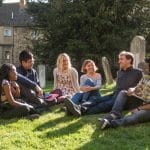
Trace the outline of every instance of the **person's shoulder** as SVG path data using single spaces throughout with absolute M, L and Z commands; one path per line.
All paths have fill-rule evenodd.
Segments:
M 8 80 L 4 79 L 2 81 L 2 86 L 5 85 L 9 85 L 10 84 Z
M 96 77 L 101 77 L 101 74 L 100 73 L 96 73 Z
M 77 71 L 76 68 L 72 67 L 71 66 L 70 70 Z
M 16 67 L 17 72 L 19 72 L 23 70 L 21 64 L 20 66 Z
M 138 68 L 133 68 L 133 70 L 135 73 L 139 73 L 142 74 L 142 70 Z
M 57 67 L 52 70 L 54 71 L 58 71 L 58 68 Z
M 72 66 L 69 70 L 72 72 L 74 72 L 74 73 L 78 71 L 73 67 Z
M 81 77 L 82 78 L 86 78 L 88 76 L 86 74 L 82 74 Z
M 37 71 L 37 70 L 33 68 L 31 68 L 31 72 L 32 70 L 35 74 Z

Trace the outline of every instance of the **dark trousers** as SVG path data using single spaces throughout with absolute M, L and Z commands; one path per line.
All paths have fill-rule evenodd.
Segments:
M 0 117 L 6 119 L 13 118 L 18 117 L 16 118 L 26 116 L 30 114 L 36 113 L 34 109 L 30 108 L 27 106 L 22 106 L 14 107 L 8 104 L 4 106 L 1 106 L 1 108 Z
M 19 84 L 21 91 L 20 89 L 21 93 L 21 98 L 24 99 L 25 102 L 31 105 L 36 108 L 45 107 L 47 105 L 45 101 L 37 96 L 36 92 L 34 90 L 30 89 L 25 86 L 20 84 L 20 86 Z
M 133 113 L 129 115 L 122 117 L 124 118 L 116 119 L 111 121 L 111 125 L 112 127 L 125 126 L 131 125 L 139 123 L 142 123 L 150 121 L 150 110 L 140 110 L 140 111 Z

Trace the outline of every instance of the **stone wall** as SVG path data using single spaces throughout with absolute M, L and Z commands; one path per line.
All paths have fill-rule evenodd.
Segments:
M 14 30 L 14 43 L 13 58 L 13 63 L 16 65 L 20 64 L 19 63 L 19 58 L 18 60 L 19 56 L 19 53 L 23 50 L 27 50 L 31 48 L 32 46 L 31 39 L 31 35 L 32 31 L 28 28 L 26 27 L 22 28 L 16 27 Z
M 32 30 L 27 27 L 14 27 L 13 38 L 13 43 L 11 44 L 4 42 L 6 43 L 1 43 L 0 46 L 0 65 L 2 65 L 4 63 L 12 63 L 16 65 L 17 67 L 19 64 L 19 53 L 23 50 L 30 49 L 32 46 L 31 40 L 32 36 L 31 37 Z M 7 58 L 7 52 L 9 56 Z

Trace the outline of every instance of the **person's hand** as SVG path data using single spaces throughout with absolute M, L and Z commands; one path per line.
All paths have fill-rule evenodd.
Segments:
M 43 91 L 37 84 L 36 88 L 35 88 L 38 95 L 39 96 L 43 96 Z
M 32 109 L 35 108 L 33 106 L 26 103 L 24 104 L 22 104 Z
M 89 86 L 83 86 L 82 89 L 83 87 L 83 92 L 87 92 L 91 91 L 91 87 Z
M 11 82 L 10 86 L 11 84 L 11 91 L 13 96 L 15 97 L 19 97 L 20 95 L 20 89 L 19 85 L 15 82 Z
M 129 96 L 134 95 L 135 88 L 129 88 L 127 93 L 128 95 Z
M 135 113 L 139 111 L 139 108 L 136 108 L 132 110 L 131 113 Z

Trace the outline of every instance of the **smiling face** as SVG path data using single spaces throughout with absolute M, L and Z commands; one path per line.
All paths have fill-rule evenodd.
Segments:
M 120 55 L 119 58 L 118 62 L 120 67 L 120 69 L 126 70 L 127 68 L 131 66 L 131 60 L 126 58 L 126 56 L 124 55 Z
M 94 64 L 92 62 L 88 62 L 85 67 L 85 71 L 86 69 L 87 73 L 91 73 L 95 72 L 94 68 Z
M 9 80 L 12 81 L 16 81 L 17 80 L 17 76 L 16 67 L 14 66 L 12 66 L 11 70 L 9 72 Z
M 96 66 L 93 60 L 89 59 L 88 59 L 84 61 L 82 65 L 81 71 L 84 73 L 92 73 L 96 72 L 98 68 Z

